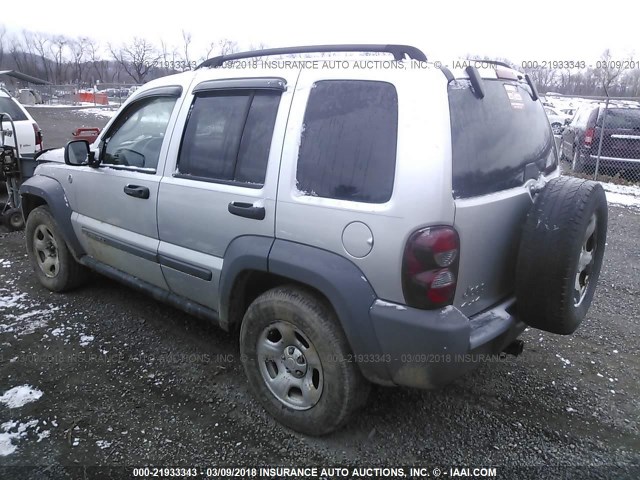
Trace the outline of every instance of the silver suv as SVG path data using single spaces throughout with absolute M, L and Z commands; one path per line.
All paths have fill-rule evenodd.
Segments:
M 28 252 L 39 282 L 55 292 L 82 285 L 88 267 L 229 330 L 238 329 L 241 358 L 253 394 L 278 421 L 303 433 L 319 435 L 338 429 L 367 398 L 370 383 L 428 388 L 444 385 L 475 366 L 486 354 L 519 353 L 523 344 L 517 338 L 527 325 L 561 334 L 571 334 L 583 319 L 592 300 L 603 256 L 607 225 L 607 204 L 600 184 L 559 176 L 555 139 L 535 88 L 527 76 L 496 62 L 461 64 L 459 69 L 437 68 L 415 47 L 396 45 L 340 45 L 263 50 L 210 58 L 195 71 L 153 80 L 134 93 L 91 146 L 81 140 L 68 143 L 63 154 L 48 151 L 34 176 L 21 189 Z M 319 56 L 295 60 L 281 55 L 360 51 L 377 55 Z

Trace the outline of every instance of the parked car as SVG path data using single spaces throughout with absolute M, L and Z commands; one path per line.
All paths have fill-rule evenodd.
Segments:
M 92 145 L 78 140 L 67 144 L 60 164 L 61 151 L 43 153 L 37 175 L 22 185 L 27 251 L 37 279 L 50 290 L 62 292 L 85 284 L 87 267 L 230 330 L 239 331 L 240 358 L 252 392 L 270 414 L 285 425 L 306 434 L 321 435 L 339 428 L 366 401 L 370 383 L 435 389 L 474 368 L 486 355 L 521 352 L 522 342 L 516 339 L 527 325 L 560 334 L 572 334 L 583 320 L 593 297 L 603 257 L 607 227 L 607 204 L 601 184 L 560 175 L 555 143 L 544 109 L 529 77 L 508 68 L 422 69 L 361 69 L 353 63 L 371 58 L 354 56 L 334 69 L 219 69 L 230 57 L 209 59 L 196 70 L 154 80 L 134 92 Z M 354 51 L 391 53 L 400 62 L 407 57 L 426 62 L 426 56 L 415 47 L 338 45 L 264 50 L 232 55 L 233 60 L 269 55 Z
M 36 122 L 25 108 L 10 95 L 8 91 L 4 89 L 0 89 L 0 113 L 6 113 L 10 115 L 14 122 L 16 131 L 18 148 L 21 156 L 32 156 L 43 149 L 43 135 L 42 131 Z M 16 141 L 11 139 L 12 134 L 10 124 L 6 118 L 0 127 L 5 132 L 5 144 L 16 147 Z
M 549 106 L 545 106 L 544 109 L 546 113 L 553 131 L 554 135 L 561 135 L 564 127 L 572 117 L 554 108 Z
M 605 104 L 591 104 L 580 107 L 563 134 L 561 144 L 561 157 L 570 162 L 574 171 L 594 170 L 600 146 L 600 139 L 602 135 L 602 144 L 600 155 L 599 168 L 605 168 L 610 170 L 640 169 L 640 107 L 628 104 L 611 103 L 607 111 L 605 120 Z

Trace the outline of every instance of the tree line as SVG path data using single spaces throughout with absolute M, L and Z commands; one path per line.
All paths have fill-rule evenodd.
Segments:
M 146 38 L 138 37 L 123 43 L 108 43 L 104 45 L 89 37 L 73 37 L 26 31 L 11 34 L 0 24 L 0 70 L 16 70 L 58 85 L 67 84 L 82 86 L 91 86 L 97 83 L 131 83 L 140 84 L 156 78 L 194 68 L 198 64 L 212 56 L 237 52 L 240 48 L 236 41 L 225 38 L 212 41 L 203 49 L 195 51 L 192 34 L 183 29 L 180 43 L 171 45 L 163 40 L 155 43 Z M 505 59 L 501 60 L 529 74 L 541 93 L 552 92 L 578 96 L 601 95 L 640 97 L 640 65 L 631 61 L 614 61 L 610 51 L 605 50 L 596 65 L 563 65 L 567 62 L 538 63 L 534 62 L 515 62 Z M 249 49 L 263 49 L 265 44 L 251 45 Z
M 238 42 L 224 38 L 210 42 L 203 51 L 195 52 L 192 43 L 192 34 L 182 30 L 182 43 L 178 45 L 169 45 L 163 40 L 156 44 L 146 38 L 136 37 L 130 41 L 118 44 L 110 43 L 104 45 L 89 37 L 73 37 L 36 32 L 24 31 L 20 33 L 9 33 L 4 26 L 0 24 L 0 70 L 13 70 L 42 79 L 57 85 L 72 85 L 91 86 L 97 83 L 131 83 L 140 84 L 156 78 L 190 69 L 211 56 L 226 54 L 238 51 Z M 264 48 L 263 43 L 250 48 L 259 49 Z

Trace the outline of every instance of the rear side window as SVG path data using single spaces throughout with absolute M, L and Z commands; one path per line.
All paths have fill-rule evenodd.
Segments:
M 297 188 L 309 195 L 369 203 L 384 203 L 390 199 L 393 187 L 396 158 L 398 114 L 398 101 L 395 87 L 389 83 L 372 81 L 330 80 L 317 82 L 312 89 L 307 105 L 297 167 Z
M 523 86 L 501 80 L 484 80 L 485 98 L 479 99 L 474 95 L 467 80 L 451 82 L 449 86 L 453 166 L 453 192 L 455 199 L 487 194 L 522 185 L 525 181 L 525 166 L 534 163 L 540 172 L 551 171 L 558 163 L 552 132 L 542 104 L 538 101 L 533 101 L 528 91 Z
M 8 113 L 14 121 L 24 121 L 28 119 L 24 113 L 18 105 L 12 99 L 5 97 L 0 97 L 0 113 Z M 8 121 L 4 118 L 4 122 Z
M 631 109 L 609 108 L 606 114 L 605 125 L 605 129 L 635 129 L 640 130 L 640 109 Z M 601 126 L 604 115 L 604 109 L 598 121 L 598 126 Z
M 184 133 L 178 161 L 178 169 L 181 174 L 224 183 L 240 183 L 252 187 L 261 187 L 264 183 L 271 141 L 281 94 L 269 91 L 254 91 L 248 90 L 237 92 L 216 92 L 197 95 L 194 100 Z

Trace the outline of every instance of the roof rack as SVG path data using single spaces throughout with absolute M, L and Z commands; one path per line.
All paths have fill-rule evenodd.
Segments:
M 317 45 L 277 48 L 247 51 L 214 57 L 208 59 L 199 65 L 196 69 L 208 67 L 217 68 L 227 61 L 267 56 L 309 53 L 342 52 L 372 52 L 389 53 L 393 55 L 395 60 L 402 60 L 407 56 L 414 60 L 427 62 L 427 58 L 425 54 L 417 48 L 412 46 L 391 44 L 387 45 L 377 44 L 338 44 L 336 45 Z

